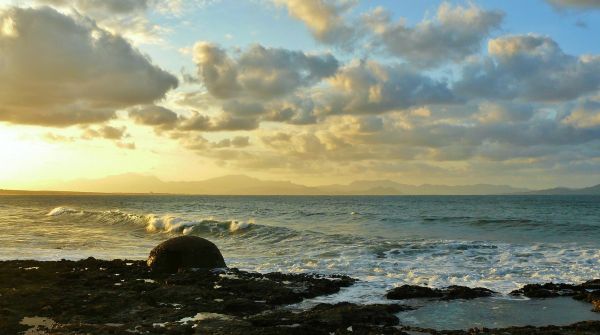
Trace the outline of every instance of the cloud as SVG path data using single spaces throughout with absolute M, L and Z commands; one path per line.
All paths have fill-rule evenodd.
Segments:
M 129 117 L 137 124 L 145 125 L 154 126 L 165 129 L 172 129 L 179 119 L 176 113 L 166 108 L 160 106 L 154 105 L 146 105 L 144 106 L 137 106 L 129 110 L 128 113 Z
M 230 57 L 225 50 L 214 44 L 205 42 L 198 42 L 194 48 L 194 58 L 198 66 L 199 75 L 211 95 L 220 99 L 239 97 L 247 97 L 257 99 L 270 99 L 290 94 L 299 88 L 313 85 L 335 73 L 338 67 L 338 62 L 331 54 L 319 55 L 308 55 L 303 52 L 274 48 L 267 48 L 260 45 L 254 45 L 244 51 L 235 59 Z
M 505 14 L 498 11 L 486 11 L 472 4 L 468 6 L 453 6 L 446 2 L 440 5 L 434 18 L 426 19 L 411 27 L 406 24 L 405 18 L 392 23 L 392 13 L 381 6 L 359 18 L 350 17 L 348 13 L 358 1 L 312 0 L 274 0 L 276 4 L 287 7 L 289 15 L 303 22 L 309 29 L 316 40 L 325 44 L 337 46 L 347 51 L 356 48 L 359 42 L 368 43 L 360 47 L 401 58 L 421 67 L 432 67 L 451 62 L 462 62 L 465 57 L 479 52 L 481 44 L 494 31 L 500 28 Z
M 99 138 L 113 140 L 120 140 L 129 136 L 126 132 L 126 127 L 121 127 L 119 128 L 111 126 L 105 125 L 98 128 L 86 128 L 81 137 L 82 139 L 91 140 L 89 139 Z
M 558 8 L 564 8 L 585 9 L 600 9 L 600 0 L 545 0 L 549 3 L 553 5 Z
M 486 11 L 472 4 L 467 7 L 458 6 L 454 7 L 444 1 L 439 7 L 434 19 L 427 19 L 412 27 L 407 26 L 403 19 L 392 24 L 390 13 L 381 7 L 366 15 L 365 20 L 378 39 L 374 44 L 381 44 L 386 53 L 405 59 L 416 65 L 424 67 L 431 67 L 450 62 L 461 62 L 468 56 L 479 52 L 481 44 L 493 31 L 499 28 L 503 20 L 504 14 L 499 11 Z
M 13 123 L 63 127 L 78 124 L 101 123 L 115 117 L 115 110 L 126 108 L 140 104 L 148 104 L 163 98 L 165 93 L 179 85 L 176 78 L 158 67 L 121 37 L 109 33 L 95 26 L 93 22 L 81 17 L 72 18 L 46 7 L 37 9 L 10 8 L 0 11 L 0 22 L 9 24 L 10 29 L 2 29 L 0 38 L 0 120 Z
M 350 23 L 345 20 L 344 13 L 348 12 L 358 1 L 316 0 L 274 0 L 276 4 L 287 7 L 289 15 L 303 22 L 308 28 L 317 41 L 327 44 L 336 45 L 346 49 L 351 47 L 354 42 L 362 35 L 359 27 Z
M 258 121 L 256 118 L 236 117 L 228 114 L 224 114 L 212 118 L 194 111 L 191 116 L 187 118 L 182 118 L 177 127 L 177 130 L 184 131 L 228 131 L 251 130 L 258 128 Z
M 164 43 L 163 36 L 169 32 L 169 29 L 152 22 L 148 19 L 152 13 L 157 12 L 165 14 L 172 13 L 176 6 L 173 0 L 168 1 L 162 0 L 35 0 L 37 3 L 51 6 L 73 15 L 84 15 L 92 19 L 102 28 L 114 34 L 120 35 L 137 44 L 159 44 Z
M 115 142 L 116 146 L 123 149 L 134 150 L 136 149 L 136 144 L 132 142 Z
M 383 113 L 406 108 L 431 104 L 443 104 L 457 102 L 446 82 L 430 78 L 416 71 L 412 67 L 405 64 L 398 64 L 386 65 L 373 61 L 359 61 L 342 68 L 330 81 L 331 87 L 323 95 L 320 108 L 322 108 L 324 114 L 372 114 Z
M 59 134 L 49 133 L 51 132 L 43 134 L 43 139 L 48 142 L 74 142 L 76 138 L 68 136 L 64 136 Z
M 579 128 L 595 128 L 600 127 L 600 101 L 592 100 L 587 100 L 575 106 L 572 110 L 563 120 L 563 123 L 575 126 Z
M 462 78 L 454 84 L 455 91 L 461 95 L 471 97 L 481 97 L 491 99 L 518 99 L 526 101 L 566 101 L 597 92 L 600 87 L 600 56 L 584 55 L 579 57 L 565 54 L 554 40 L 548 37 L 536 35 L 512 35 L 490 40 L 488 44 L 489 57 L 484 57 L 465 66 L 462 71 Z
M 173 134 L 173 138 L 178 139 L 183 147 L 187 148 L 187 149 L 199 152 L 204 155 L 209 156 L 218 156 L 222 154 L 218 153 L 223 151 L 231 148 L 236 149 L 247 148 L 250 144 L 250 140 L 248 136 L 237 136 L 216 141 L 211 141 L 200 135 L 191 135 L 188 133 L 180 133 L 178 134 Z
M 135 12 L 144 11 L 148 8 L 149 2 L 148 0 L 37 0 L 39 3 L 56 6 L 67 7 L 71 6 L 79 10 L 87 13 L 92 12 L 102 12 L 114 14 L 125 14 Z
M 136 149 L 136 144 L 133 142 L 128 142 L 124 140 L 131 137 L 127 132 L 127 128 L 123 126 L 124 127 L 115 127 L 108 125 L 103 125 L 95 128 L 89 127 L 85 127 L 83 132 L 80 137 L 80 139 L 87 140 L 103 139 L 112 141 L 118 148 L 132 150 Z M 54 135 L 54 138 L 47 136 L 47 140 L 58 140 L 63 137 L 59 135 Z M 72 141 L 76 140 L 73 138 L 66 138 Z

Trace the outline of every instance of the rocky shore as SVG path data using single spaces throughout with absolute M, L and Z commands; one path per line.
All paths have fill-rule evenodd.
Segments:
M 502 329 L 474 329 L 462 331 L 441 331 L 400 325 L 397 313 L 415 308 L 407 304 L 406 299 L 424 298 L 433 300 L 472 299 L 497 294 L 487 289 L 456 286 L 439 289 L 407 285 L 396 288 L 387 293 L 390 304 L 360 305 L 349 303 L 319 304 L 307 310 L 294 310 L 290 305 L 312 298 L 336 293 L 357 281 L 345 275 L 324 276 L 315 274 L 251 273 L 232 268 L 205 269 L 187 266 L 194 260 L 185 259 L 167 271 L 157 271 L 153 266 L 163 261 L 153 252 L 150 262 L 122 260 L 105 261 L 92 258 L 78 261 L 29 261 L 17 260 L 0 262 L 0 334 L 276 334 L 600 334 L 600 321 L 588 321 L 562 327 L 514 327 Z M 580 285 L 556 284 L 528 285 L 512 294 L 546 298 L 566 295 L 591 303 L 590 308 L 598 308 L 600 280 L 593 280 Z

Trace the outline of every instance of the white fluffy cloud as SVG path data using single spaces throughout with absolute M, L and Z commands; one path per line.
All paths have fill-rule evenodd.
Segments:
M 600 88 L 600 56 L 587 55 L 579 56 L 573 56 L 564 53 L 555 41 L 548 37 L 536 35 L 513 35 L 490 40 L 488 44 L 489 57 L 484 57 L 480 60 L 470 63 L 464 67 L 461 80 L 455 84 L 456 91 L 465 96 L 474 97 L 482 97 L 490 99 L 518 99 L 526 101 L 566 101 L 597 92 Z
M 404 18 L 393 23 L 391 12 L 381 7 L 363 15 L 361 19 L 348 15 L 349 10 L 355 5 L 357 1 L 315 0 L 274 0 L 278 4 L 286 6 L 290 15 L 304 23 L 309 29 L 316 40 L 326 44 L 342 47 L 342 49 L 357 49 L 367 47 L 374 51 L 380 51 L 385 54 L 405 60 L 422 67 L 432 67 L 451 62 L 461 62 L 466 57 L 479 51 L 482 43 L 494 31 L 499 29 L 504 17 L 502 12 L 482 9 L 473 4 L 466 6 L 453 6 L 446 2 L 441 3 L 434 18 L 427 18 L 413 26 L 407 25 Z M 357 45 L 360 41 L 369 45 Z
M 342 1 L 336 0 L 274 0 L 276 4 L 287 7 L 289 14 L 305 24 L 317 40 L 323 43 L 335 45 L 345 48 L 349 48 L 356 39 L 360 37 L 361 33 L 360 27 L 346 21 L 343 15 L 355 5 L 357 1 L 353 0 L 346 0 Z
M 409 107 L 433 104 L 453 103 L 455 99 L 446 82 L 442 80 L 433 79 L 416 71 L 411 67 L 404 64 L 386 65 L 373 61 L 359 61 L 342 68 L 335 77 L 330 80 L 331 85 L 322 96 L 320 109 L 326 114 L 357 114 L 382 113 L 409 108 Z
M 0 22 L 3 28 L 0 32 L 0 114 L 0 120 L 13 123 L 58 126 L 102 122 L 115 117 L 115 110 L 141 104 L 147 104 L 162 99 L 166 92 L 176 87 L 178 83 L 176 78 L 158 67 L 121 37 L 109 33 L 97 27 L 93 22 L 82 17 L 70 17 L 49 8 L 9 8 L 0 12 Z
M 292 51 L 284 49 L 268 48 L 258 45 L 253 45 L 235 58 L 230 57 L 225 50 L 214 44 L 199 41 L 194 48 L 194 58 L 198 66 L 199 75 L 210 93 L 217 98 L 223 99 L 237 97 L 246 97 L 258 99 L 268 99 L 289 94 L 302 87 L 310 86 L 335 73 L 338 67 L 338 62 L 331 54 L 317 55 L 311 55 L 298 51 Z
M 137 44 L 157 44 L 163 42 L 163 36 L 169 30 L 161 26 L 151 22 L 147 15 L 154 10 L 167 11 L 170 7 L 165 7 L 171 1 L 145 0 L 34 0 L 38 3 L 55 7 L 74 15 L 84 15 L 94 20 L 98 26 L 112 33 L 121 35 Z
M 377 37 L 376 44 L 381 44 L 386 53 L 405 59 L 419 66 L 429 67 L 451 62 L 461 62 L 466 57 L 478 52 L 483 41 L 489 36 L 491 32 L 499 28 L 505 15 L 499 11 L 486 11 L 472 4 L 467 7 L 453 6 L 447 3 L 442 3 L 438 8 L 436 16 L 432 19 L 426 19 L 413 27 L 407 26 L 403 19 L 397 22 L 391 22 L 390 13 L 383 8 L 379 8 L 365 16 L 365 20 Z

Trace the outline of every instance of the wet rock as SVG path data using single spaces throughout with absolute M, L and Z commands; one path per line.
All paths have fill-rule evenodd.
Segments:
M 596 290 L 600 290 L 600 279 L 593 279 L 595 280 L 590 280 L 580 285 L 579 286 L 586 289 Z
M 451 300 L 454 299 L 472 299 L 481 297 L 485 297 L 492 296 L 495 292 L 488 289 L 479 287 L 475 288 L 471 288 L 463 286 L 449 286 L 443 291 L 444 295 L 443 299 Z
M 427 287 L 411 285 L 404 285 L 388 291 L 386 296 L 388 299 L 397 300 L 420 298 L 440 298 L 445 300 L 462 299 L 472 299 L 480 297 L 485 297 L 493 295 L 495 292 L 485 288 L 471 288 L 463 286 L 452 286 L 442 289 L 434 289 Z
M 593 308 L 592 307 L 592 311 L 596 312 L 600 312 L 600 290 L 595 290 L 593 291 L 586 291 L 576 296 L 574 296 L 574 299 L 581 300 L 592 304 Z
M 18 323 L 25 317 L 37 316 L 50 318 L 58 323 L 52 334 L 122 334 L 132 330 L 150 334 L 186 334 L 195 332 L 194 323 L 185 324 L 178 321 L 202 313 L 226 315 L 223 320 L 211 322 L 215 328 L 205 334 L 254 334 L 248 328 L 238 331 L 232 331 L 243 324 L 250 325 L 244 318 L 276 309 L 283 304 L 300 302 L 305 298 L 338 292 L 341 287 L 352 285 L 355 280 L 346 276 L 325 277 L 317 275 L 272 273 L 267 275 L 231 269 L 223 271 L 213 271 L 206 269 L 183 269 L 175 274 L 150 271 L 144 261 L 126 261 L 120 260 L 106 261 L 90 258 L 79 261 L 40 262 L 34 261 L 0 261 L 0 334 L 16 334 L 28 329 Z M 38 267 L 37 271 L 23 271 L 27 267 Z M 271 334 L 278 334 L 277 328 L 271 328 Z M 153 324 L 166 324 L 164 328 Z M 223 327 L 228 329 L 223 332 L 219 331 Z
M 160 244 L 151 251 L 146 264 L 155 272 L 174 273 L 182 269 L 189 268 L 195 268 L 210 269 L 227 267 L 221 253 L 215 244 L 205 239 L 195 236 L 180 236 L 168 240 Z
M 567 284 L 559 283 L 548 283 L 544 284 L 526 284 L 523 288 L 513 291 L 509 294 L 516 296 L 522 295 L 531 298 L 547 298 L 563 296 L 573 296 L 580 292 L 581 292 L 582 288 L 576 285 Z
M 443 293 L 438 289 L 432 289 L 432 288 L 413 285 L 402 285 L 391 290 L 387 292 L 386 296 L 388 299 L 399 300 L 405 299 L 424 298 L 435 298 L 442 297 Z
M 538 327 L 530 326 L 520 326 L 494 329 L 486 328 L 474 328 L 467 330 L 438 330 L 414 327 L 405 327 L 405 330 L 411 334 L 426 335 L 595 335 L 600 334 L 600 321 L 585 321 L 564 326 L 554 326 L 554 325 Z
M 340 303 L 336 304 L 320 304 L 307 311 L 297 313 L 287 310 L 281 310 L 269 313 L 254 316 L 248 319 L 254 326 L 263 328 L 270 327 L 278 327 L 281 329 L 289 329 L 294 328 L 302 333 L 309 334 L 351 333 L 348 329 L 352 329 L 352 333 L 379 334 L 391 333 L 400 334 L 404 334 L 400 331 L 394 332 L 394 330 L 386 327 L 391 327 L 399 324 L 399 320 L 394 314 L 404 310 L 410 309 L 410 307 L 395 304 L 389 305 L 383 305 L 379 304 L 371 305 L 358 305 L 350 303 Z M 365 330 L 369 332 L 361 332 L 360 329 Z
M 570 296 L 575 299 L 591 303 L 595 312 L 600 312 L 600 279 L 594 279 L 578 285 L 559 283 L 533 284 L 529 284 L 520 289 L 513 291 L 509 294 L 518 296 L 523 295 L 532 298 L 549 298 L 563 296 Z

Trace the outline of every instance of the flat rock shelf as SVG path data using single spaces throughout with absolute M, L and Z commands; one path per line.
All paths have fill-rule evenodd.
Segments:
M 304 300 L 335 293 L 357 281 L 345 275 L 324 276 L 316 274 L 251 273 L 234 269 L 195 270 L 187 269 L 171 274 L 151 272 L 144 261 L 115 260 L 106 261 L 90 258 L 79 261 L 0 261 L 0 334 L 116 334 L 375 334 L 600 334 L 600 321 L 586 321 L 567 326 L 515 327 L 500 329 L 438 330 L 401 324 L 398 315 L 411 312 L 416 307 L 407 305 L 402 301 L 392 301 L 388 304 L 358 305 L 350 303 L 320 304 L 305 310 L 297 310 L 289 307 Z

